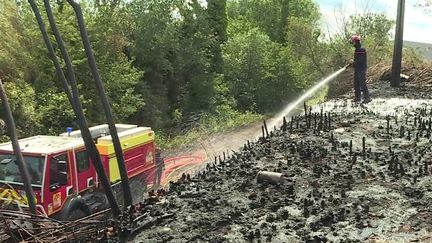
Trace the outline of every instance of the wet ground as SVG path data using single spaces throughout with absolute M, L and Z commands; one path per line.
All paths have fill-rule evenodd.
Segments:
M 269 131 L 269 136 L 246 144 L 241 150 L 216 163 L 211 163 L 197 176 L 170 184 L 170 190 L 167 196 L 159 201 L 147 205 L 148 214 L 144 222 L 152 222 L 135 237 L 135 242 L 428 242 L 432 241 L 432 208 L 432 153 L 431 144 L 432 122 L 432 88 L 407 84 L 401 89 L 391 89 L 387 83 L 381 82 L 370 85 L 374 100 L 365 106 L 350 103 L 350 95 L 333 100 L 307 110 L 306 115 L 294 117 L 279 129 Z M 261 170 L 282 173 L 284 182 L 275 185 L 264 182 L 257 182 L 257 175 Z

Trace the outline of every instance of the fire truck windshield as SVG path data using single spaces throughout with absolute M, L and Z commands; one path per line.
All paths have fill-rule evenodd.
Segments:
M 22 180 L 16 160 L 15 156 L 10 154 L 0 154 L 0 182 L 14 184 L 23 184 Z M 44 158 L 35 156 L 24 156 L 25 163 L 26 163 L 30 178 L 33 186 L 40 186 L 42 185 L 44 166 Z

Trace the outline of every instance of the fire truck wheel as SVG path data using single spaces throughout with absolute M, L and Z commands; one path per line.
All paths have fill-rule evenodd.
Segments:
M 70 221 L 74 221 L 76 220 L 84 217 L 88 215 L 82 210 L 80 209 L 75 209 L 69 213 L 67 220 Z

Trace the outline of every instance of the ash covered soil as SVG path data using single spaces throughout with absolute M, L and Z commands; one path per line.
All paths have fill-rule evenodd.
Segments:
M 393 89 L 385 82 L 378 82 L 371 85 L 374 101 L 366 105 L 357 105 L 350 102 L 351 95 L 327 102 L 307 110 L 307 114 L 289 119 L 286 124 L 275 130 L 271 128 L 270 135 L 245 145 L 242 149 L 230 155 L 226 160 L 208 164 L 206 169 L 194 177 L 170 183 L 170 189 L 166 196 L 145 205 L 148 216 L 142 221 L 143 229 L 135 237 L 134 242 L 411 242 L 432 242 L 432 151 L 431 146 L 432 120 L 432 86 L 422 87 L 418 84 L 407 82 L 403 88 Z M 261 170 L 282 173 L 285 181 L 277 185 L 257 181 L 257 175 Z

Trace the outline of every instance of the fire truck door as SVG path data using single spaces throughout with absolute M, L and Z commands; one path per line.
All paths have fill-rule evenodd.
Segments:
M 51 156 L 48 161 L 48 166 L 49 170 L 47 172 L 48 177 L 47 181 L 49 186 L 49 191 L 47 197 L 46 196 L 48 213 L 50 215 L 57 212 L 61 210 L 64 202 L 65 202 L 68 195 L 72 189 L 71 177 L 69 171 L 69 161 L 67 153 Z
M 86 150 L 82 150 L 78 151 L 75 151 L 75 164 L 77 172 L 78 182 L 78 191 L 81 192 L 90 188 L 94 186 L 96 181 L 96 173 L 91 163 L 87 153 Z

